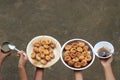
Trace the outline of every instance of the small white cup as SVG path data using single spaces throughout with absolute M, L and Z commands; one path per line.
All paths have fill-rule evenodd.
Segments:
M 113 53 L 114 55 L 114 48 L 112 44 L 106 41 L 101 41 L 97 43 L 94 47 L 94 51 L 95 55 L 99 58 L 104 59 L 108 58 L 112 56 Z M 104 57 L 99 55 L 99 51 L 101 48 L 105 48 L 108 52 L 109 50 L 109 55 Z

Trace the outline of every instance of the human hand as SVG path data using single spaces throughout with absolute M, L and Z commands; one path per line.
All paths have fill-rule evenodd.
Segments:
M 25 67 L 28 60 L 27 56 L 25 56 L 23 55 L 24 51 L 19 51 L 18 53 L 20 57 L 18 65 L 18 68 L 24 68 Z
M 113 62 L 113 57 L 111 56 L 110 58 L 106 59 L 102 59 L 100 60 L 103 67 L 111 66 L 112 60 Z
M 8 56 L 12 53 L 11 52 L 3 53 L 0 48 L 0 66 L 1 66 L 3 62 L 6 58 Z

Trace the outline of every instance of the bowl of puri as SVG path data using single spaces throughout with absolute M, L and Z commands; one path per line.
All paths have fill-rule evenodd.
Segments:
M 60 52 L 61 46 L 59 42 L 54 38 L 50 36 L 44 35 L 40 36 L 38 36 L 34 38 L 28 43 L 27 48 L 26 50 L 27 54 L 29 60 L 34 66 L 42 68 L 47 68 L 53 65 L 59 60 L 60 56 Z
M 61 51 L 61 59 L 64 65 L 69 68 L 73 70 L 83 70 L 91 66 L 95 59 L 95 54 L 93 52 L 93 47 L 90 43 L 85 40 L 81 39 L 72 39 L 68 41 L 62 46 Z

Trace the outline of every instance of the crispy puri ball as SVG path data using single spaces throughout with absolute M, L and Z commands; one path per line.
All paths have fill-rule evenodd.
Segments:
M 81 47 L 84 47 L 85 45 L 85 43 L 81 41 L 79 43 L 78 41 L 78 45 Z
M 68 60 L 68 64 L 69 66 L 73 66 L 74 65 L 74 61 L 70 60 L 69 62 Z
M 83 52 L 77 52 L 79 51 L 75 52 L 79 55 L 83 54 L 81 53 Z
M 50 47 L 54 49 L 56 46 L 53 42 L 50 44 Z
M 81 47 L 77 47 L 77 50 L 78 52 L 82 52 L 83 50 Z
M 45 60 L 50 61 L 51 59 L 51 57 L 47 55 L 46 57 L 45 55 Z
M 46 39 L 41 39 L 40 42 L 43 46 L 44 45 L 46 44 Z
M 84 51 L 82 54 L 85 56 L 88 56 L 88 54 L 89 56 L 88 51 Z
M 44 51 L 45 56 L 46 55 L 50 54 L 48 50 L 46 48 Z
M 55 57 L 54 53 L 50 53 L 49 55 L 53 60 Z
M 89 55 L 87 56 L 86 57 L 85 59 L 89 62 L 90 60 L 91 62 L 92 57 Z
M 63 54 L 63 56 L 69 56 L 70 55 L 70 51 L 65 51 Z
M 64 59 L 65 62 L 67 62 L 71 60 L 71 57 L 69 56 L 65 56 Z
M 34 59 L 36 58 L 36 54 L 34 53 L 35 52 L 31 53 L 31 58 Z
M 50 47 L 46 44 L 42 46 L 45 48 L 48 49 Z
M 81 66 L 83 66 L 83 67 L 87 65 L 87 61 L 85 59 L 81 61 Z
M 81 63 L 79 62 L 75 62 L 74 65 L 75 68 L 80 68 L 81 67 Z
M 39 47 L 40 45 L 40 43 L 38 42 L 36 42 L 32 45 L 35 47 Z
M 78 46 L 77 42 L 73 42 L 72 44 L 71 42 L 72 48 L 77 48 Z
M 36 55 L 36 60 L 39 61 L 42 59 L 40 57 L 37 53 Z
M 75 48 L 71 48 L 70 51 L 71 53 L 75 53 L 76 51 L 76 49 Z
M 83 50 L 88 51 L 89 47 L 90 46 L 85 45 L 83 48 Z
M 75 53 L 70 53 L 70 57 L 73 58 L 75 58 L 77 55 L 76 51 Z
M 47 39 L 46 42 L 47 46 L 48 45 L 52 43 L 51 39 Z
M 45 48 L 42 46 L 39 47 L 39 52 L 42 53 L 44 52 Z
M 79 58 L 77 57 L 76 57 L 71 60 L 74 62 L 79 62 Z
M 82 55 L 78 57 L 80 61 L 84 60 L 85 57 Z
M 35 47 L 34 46 L 33 50 L 36 54 L 37 53 L 39 52 L 39 48 Z
M 46 63 L 48 62 L 44 59 L 40 60 L 40 63 L 44 65 L 48 64 Z
M 66 44 L 68 45 L 65 46 L 65 50 L 67 51 L 71 49 L 71 45 Z
M 40 55 L 40 58 L 43 58 L 41 59 L 45 58 L 45 54 L 44 53 L 40 53 L 39 57 Z
M 78 57 L 82 55 L 82 53 L 80 52 L 76 52 L 77 56 Z

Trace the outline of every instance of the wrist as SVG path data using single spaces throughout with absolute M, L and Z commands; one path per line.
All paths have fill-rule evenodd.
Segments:
M 25 67 L 21 65 L 18 65 L 19 70 L 20 69 L 24 69 Z
M 107 64 L 102 66 L 104 67 L 102 68 L 106 68 L 111 67 L 111 64 Z
M 82 71 L 74 71 L 75 76 L 79 76 L 82 75 Z
M 74 80 L 83 80 L 83 78 L 82 71 L 74 71 Z
M 19 71 L 24 71 L 25 69 L 25 67 L 21 67 L 23 66 L 19 67 L 18 68 Z
M 109 65 L 107 65 L 103 67 L 105 71 L 108 70 L 110 70 L 112 68 L 110 63 Z

